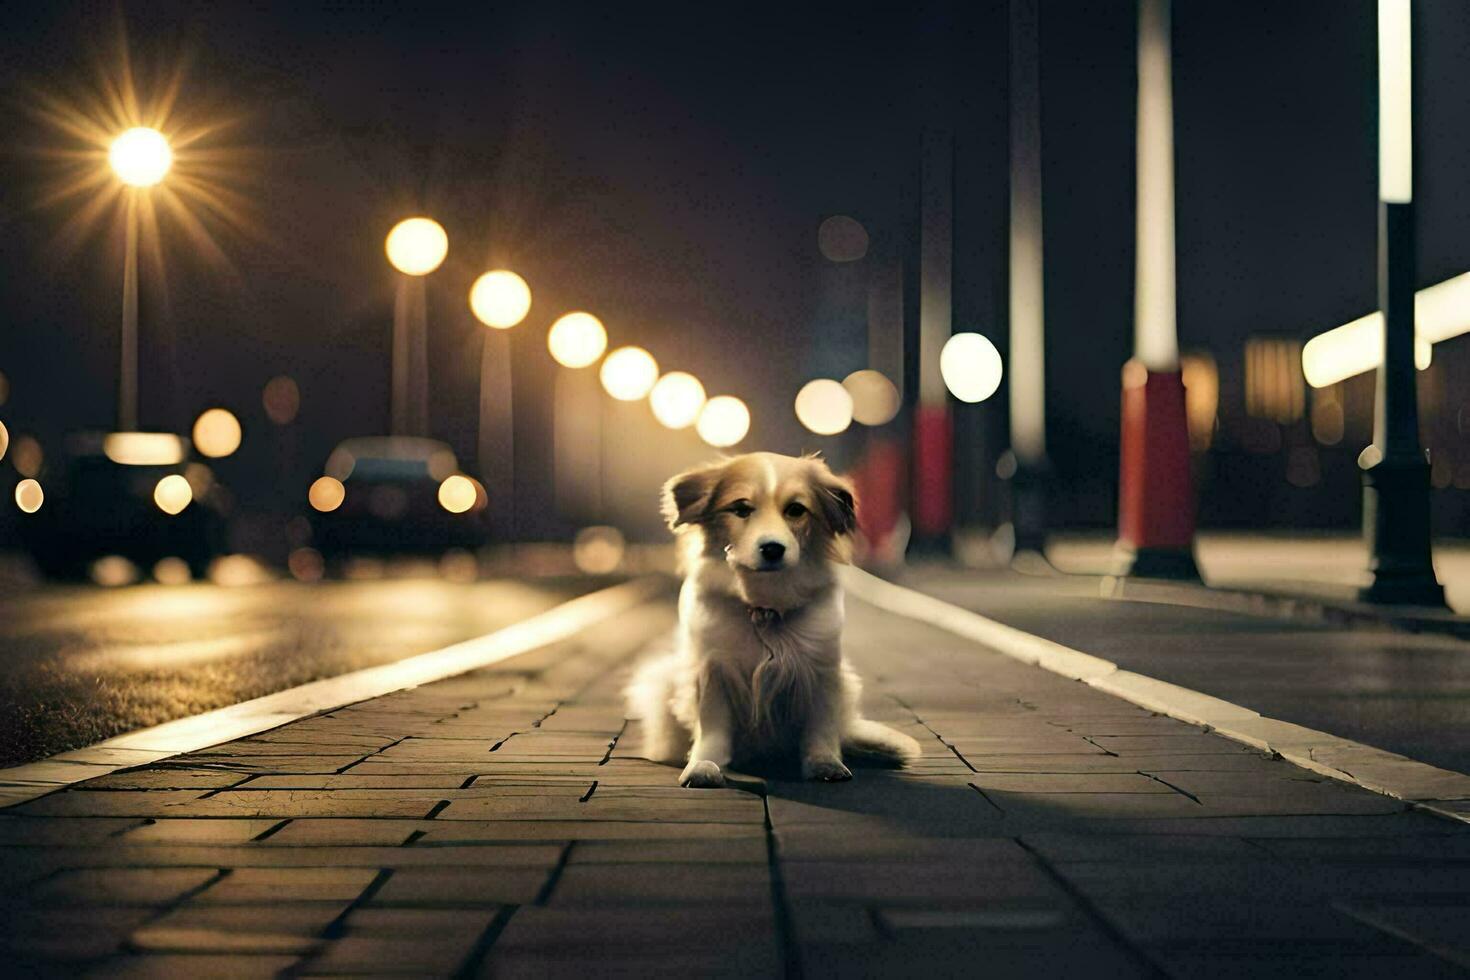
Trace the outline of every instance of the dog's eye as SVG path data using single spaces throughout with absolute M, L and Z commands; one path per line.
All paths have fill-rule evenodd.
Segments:
M 807 509 L 801 504 L 797 502 L 792 502 L 785 507 L 784 512 L 785 516 L 791 519 L 797 519 L 803 516 L 807 513 Z
M 748 503 L 742 502 L 737 502 L 729 508 L 730 512 L 742 520 L 749 518 L 753 512 L 753 508 Z

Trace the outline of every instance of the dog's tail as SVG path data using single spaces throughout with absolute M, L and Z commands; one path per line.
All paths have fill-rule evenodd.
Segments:
M 874 721 L 858 718 L 849 723 L 842 740 L 844 750 L 867 756 L 895 766 L 904 766 L 917 760 L 923 754 L 920 744 L 913 738 L 890 727 Z

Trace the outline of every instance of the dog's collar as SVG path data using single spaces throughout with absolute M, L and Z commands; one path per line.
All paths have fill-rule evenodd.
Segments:
M 752 623 L 759 628 L 767 628 L 780 624 L 783 614 L 778 610 L 772 608 L 753 606 L 746 607 Z

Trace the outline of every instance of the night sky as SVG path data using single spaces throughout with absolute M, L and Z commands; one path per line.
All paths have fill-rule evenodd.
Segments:
M 562 311 L 589 308 L 606 322 L 614 345 L 633 342 L 752 405 L 756 421 L 746 447 L 844 450 L 799 430 L 789 406 L 802 382 L 864 367 L 863 332 L 832 294 L 860 286 L 879 262 L 904 258 L 914 229 L 920 133 L 925 125 L 951 127 L 957 151 L 955 326 L 1005 341 L 1006 4 L 751 4 L 698 8 L 683 4 L 211 4 L 153 2 L 143 4 L 17 3 L 0 10 L 8 139 L 0 197 L 0 368 L 12 382 L 6 424 L 43 437 L 112 421 L 120 296 L 120 234 L 106 223 L 73 248 L 61 236 L 77 205 L 40 207 L 49 150 L 66 142 L 28 111 L 35 91 L 84 94 L 98 70 L 113 68 L 123 22 L 140 87 L 189 56 L 180 109 L 237 123 L 217 135 L 221 181 L 248 203 L 237 222 L 206 219 L 226 262 L 211 261 L 165 222 L 163 271 L 145 266 L 143 425 L 182 430 L 207 405 L 231 406 L 248 428 L 235 479 L 249 482 L 279 447 L 259 405 L 260 385 L 279 372 L 299 380 L 304 400 L 292 464 L 308 477 L 339 438 L 385 431 L 393 277 L 382 255 L 382 236 L 398 217 L 428 212 L 448 228 L 451 258 L 430 280 L 432 427 L 472 464 L 481 331 L 463 301 L 472 279 L 489 266 L 514 267 L 531 283 L 536 304 L 514 336 L 522 468 L 541 469 L 553 365 L 544 352 L 545 329 Z M 1239 412 L 1241 346 L 1250 333 L 1308 335 L 1373 309 L 1376 221 L 1375 6 L 1372 0 L 1189 2 L 1174 5 L 1180 343 L 1212 351 L 1221 367 L 1222 413 Z M 1119 369 L 1132 346 L 1134 5 L 1120 0 L 1043 0 L 1041 38 L 1051 447 L 1062 475 L 1097 488 L 1114 479 Z M 1470 5 L 1424 1 L 1415 6 L 1421 282 L 1429 284 L 1470 268 Z M 862 220 L 874 242 L 866 262 L 837 273 L 815 248 L 818 223 L 839 212 Z M 961 431 L 975 440 L 966 464 L 985 469 L 1003 445 L 1004 395 L 961 413 Z M 690 436 L 663 440 L 673 466 L 702 453 Z M 1106 521 L 1111 501 L 1098 499 L 1073 516 Z M 820 343 L 835 331 L 859 344 Z

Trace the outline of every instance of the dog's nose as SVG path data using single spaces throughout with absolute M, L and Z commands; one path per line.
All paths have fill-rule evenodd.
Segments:
M 769 541 L 759 544 L 759 551 L 761 556 L 764 561 L 773 563 L 779 561 L 783 558 L 786 549 L 783 543 L 772 541 Z

